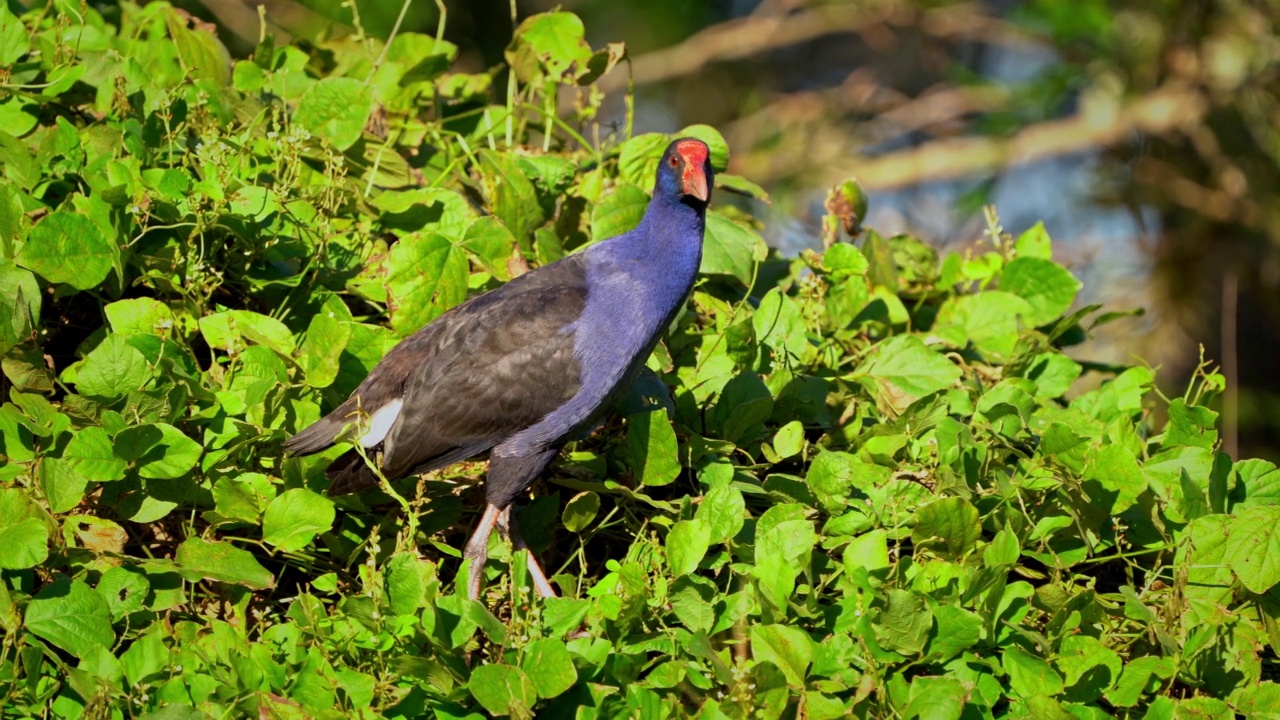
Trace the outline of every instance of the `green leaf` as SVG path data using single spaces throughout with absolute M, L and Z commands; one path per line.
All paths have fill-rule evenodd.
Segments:
M 1147 488 L 1147 482 L 1135 457 L 1124 446 L 1108 445 L 1098 449 L 1086 463 L 1083 475 L 1091 499 L 1100 500 L 1110 497 L 1112 499 L 1108 510 L 1108 514 L 1118 515 L 1132 506 Z M 1094 493 L 1088 483 L 1095 483 L 1102 492 Z
M 673 575 L 677 577 L 695 572 L 709 548 L 711 536 L 710 529 L 703 521 L 696 519 L 676 522 L 667 534 L 666 545 L 668 564 Z
M 977 614 L 956 606 L 939 604 L 932 608 L 937 630 L 927 645 L 928 654 L 940 659 L 947 659 L 977 644 L 982 638 L 984 623 L 983 618 Z
M 918 654 L 924 649 L 934 618 L 924 599 L 906 590 L 894 589 L 888 592 L 886 604 L 875 617 L 874 631 L 876 639 L 883 648 L 909 656 Z
M 212 493 L 216 513 L 230 520 L 239 520 L 258 525 L 266 506 L 277 494 L 270 478 L 263 473 L 242 473 L 237 476 L 220 478 L 213 486 Z
M 1062 678 L 1047 662 L 1016 647 L 1009 647 L 1004 650 L 1001 663 L 1008 675 L 1011 689 L 1021 697 L 1027 698 L 1035 696 L 1052 696 L 1061 693 L 1064 687 Z
M 868 262 L 867 277 L 873 285 L 886 289 L 890 295 L 896 298 L 899 287 L 899 277 L 897 264 L 894 260 L 893 251 L 889 241 L 873 230 L 868 230 L 861 251 Z
M 756 523 L 755 564 L 752 571 L 765 597 L 777 607 L 782 608 L 786 606 L 795 588 L 795 578 L 809 565 L 811 552 L 818 540 L 812 523 L 804 518 L 799 506 L 776 505 L 764 513 Z
M 772 201 L 768 193 L 758 184 L 740 176 L 718 172 L 714 179 L 716 188 L 758 200 L 770 206 Z
M 799 628 L 780 624 L 771 625 L 753 625 L 750 630 L 750 644 L 752 655 L 758 662 L 771 662 L 780 669 L 791 687 L 803 687 L 809 666 L 813 657 L 814 644 L 809 635 Z
M 392 610 L 399 615 L 411 615 L 428 603 L 428 588 L 434 577 L 434 565 L 422 559 L 414 552 L 402 551 L 394 554 L 387 563 L 386 578 L 388 597 Z
M 1016 534 L 1006 527 L 997 532 L 990 543 L 983 551 L 983 561 L 986 566 L 994 568 L 1009 565 L 1016 563 L 1020 556 L 1021 550 Z
M 823 450 L 816 455 L 809 466 L 805 479 L 806 483 L 822 504 L 823 509 L 835 513 L 844 508 L 850 498 L 850 491 L 854 486 L 854 477 L 863 463 L 849 453 Z
M 910 691 L 910 699 L 902 714 L 903 720 L 960 720 L 963 716 L 964 708 L 970 693 L 958 679 L 946 676 L 918 676 L 912 680 Z
M 1154 376 L 1151 370 L 1144 367 L 1134 367 L 1128 369 L 1113 379 L 1104 383 L 1100 388 L 1081 395 L 1071 402 L 1071 407 L 1106 422 L 1122 416 L 1129 417 L 1136 416 L 1142 409 L 1142 399 L 1150 390 L 1154 382 Z
M 793 420 L 780 427 L 774 437 L 773 448 L 780 458 L 789 458 L 799 454 L 804 448 L 805 437 L 803 424 L 798 420 Z
M 836 280 L 842 280 L 849 277 L 866 275 L 869 268 L 869 263 L 866 257 L 855 245 L 839 243 L 827 249 L 822 258 L 824 269 Z
M 629 461 L 634 477 L 646 486 L 660 486 L 670 484 L 680 475 L 681 467 L 677 453 L 677 439 L 664 407 L 653 411 L 628 416 L 626 441 Z
M 1179 700 L 1173 714 L 1176 720 L 1235 720 L 1238 716 L 1224 700 L 1202 695 Z M 1251 716 L 1250 720 L 1255 720 Z
M 199 319 L 200 331 L 211 347 L 229 352 L 237 352 L 243 348 L 245 340 L 264 346 L 285 357 L 291 356 L 294 349 L 294 336 L 283 323 L 271 317 L 250 311 L 242 310 L 230 310 L 204 316 Z
M 189 580 L 196 581 L 205 579 L 242 585 L 259 591 L 274 586 L 275 578 L 250 553 L 224 542 L 212 542 L 191 536 L 178 547 L 175 558 L 180 573 Z
M 110 303 L 104 307 L 104 311 L 114 333 L 122 335 L 142 334 L 162 335 L 171 330 L 175 317 L 168 306 L 152 298 L 133 298 Z
M 248 218 L 258 222 L 263 222 L 269 219 L 271 215 L 280 211 L 281 207 L 277 195 L 270 188 L 248 185 L 237 189 L 229 198 L 228 206 L 232 214 Z
M 722 439 L 741 446 L 750 443 L 763 431 L 763 424 L 770 416 L 774 407 L 773 397 L 764 381 L 754 371 L 735 376 L 725 384 L 712 412 L 712 425 Z
M 1219 414 L 1206 407 L 1188 405 L 1183 398 L 1174 398 L 1167 409 L 1169 417 L 1162 445 L 1164 447 L 1189 446 L 1213 449 L 1218 439 L 1216 424 Z
M 1280 581 L 1280 506 L 1260 506 L 1247 508 L 1240 512 L 1230 526 L 1230 537 L 1244 539 L 1248 541 L 1232 542 L 1226 552 L 1227 563 L 1246 588 L 1255 593 L 1263 594 Z
M 925 396 L 952 386 L 961 376 L 961 370 L 944 356 L 929 348 L 917 337 L 905 334 L 880 343 L 858 369 L 859 373 L 871 378 L 884 401 L 897 412 L 901 412 L 917 400 Z
M 886 530 L 876 529 L 865 533 L 854 538 L 845 548 L 842 559 L 845 566 L 845 572 L 852 573 L 859 567 L 871 572 L 891 567 L 889 558 L 888 537 Z
M 0 180 L 0 259 L 0 268 L 10 265 L 6 259 L 14 257 L 14 244 L 25 237 L 26 230 L 23 205 L 21 192 L 11 183 Z M 14 107 L 19 103 L 13 102 Z
M 915 544 L 928 547 L 943 556 L 958 559 L 974 547 L 982 535 L 978 509 L 964 498 L 952 497 L 935 501 L 918 509 L 916 526 L 912 529 L 912 540 Z
M 466 299 L 469 264 L 464 250 L 443 236 L 435 234 L 412 234 L 395 243 L 389 254 L 386 282 L 388 308 L 393 329 L 403 337 L 415 332 L 450 308 Z
M 1041 221 L 1019 235 L 1015 242 L 1015 249 L 1018 257 L 1024 257 L 1039 258 L 1049 260 L 1052 256 L 1052 245 L 1050 237 Z
M 111 438 L 104 429 L 98 426 L 88 426 L 75 432 L 63 453 L 63 457 L 78 474 L 91 481 L 115 481 L 123 478 L 126 470 L 126 462 L 115 455 Z
M 1063 397 L 1082 373 L 1082 366 L 1067 356 L 1056 352 L 1046 352 L 1035 357 L 1023 375 L 1034 382 L 1036 386 L 1035 397 L 1045 399 Z
M 1280 684 L 1272 681 L 1264 681 L 1257 684 L 1242 688 L 1236 697 L 1235 704 L 1236 710 L 1251 720 L 1280 720 Z
M 522 83 L 528 83 L 538 74 L 544 74 L 550 79 L 559 80 L 576 64 L 584 65 L 591 57 L 591 49 L 584 40 L 585 30 L 581 21 L 574 13 L 554 11 L 534 15 L 524 20 L 514 32 L 511 46 L 507 51 L 508 61 L 516 71 Z
M 1037 257 L 1018 257 L 1007 264 L 1001 275 L 1000 286 L 1001 290 L 1020 296 L 1029 304 L 1031 311 L 1024 316 L 1027 323 L 1032 326 L 1041 326 L 1058 319 L 1069 310 L 1082 285 L 1069 271 L 1049 260 Z
M 467 687 L 471 694 L 490 714 L 500 716 L 510 715 L 527 716 L 537 700 L 537 693 L 532 681 L 526 673 L 519 668 L 509 665 L 494 664 L 477 667 L 472 673 Z
M 108 397 L 116 397 L 141 389 L 151 376 L 151 369 L 142 353 L 120 335 L 112 334 L 106 337 L 85 359 L 76 376 L 76 385 L 79 392 L 85 395 Z
M 543 638 L 532 642 L 525 648 L 521 666 L 540 698 L 547 699 L 556 697 L 567 691 L 577 682 L 578 674 L 571 655 L 563 642 L 554 638 Z
M 105 600 L 81 580 L 68 581 L 62 580 L 44 587 L 27 606 L 24 625 L 29 631 L 77 657 L 83 657 L 96 647 L 108 648 L 115 642 L 115 634 L 112 628 L 110 611 Z
M 618 165 L 619 175 L 623 181 L 651 193 L 655 183 L 657 166 L 670 140 L 667 136 L 659 133 L 645 133 L 631 138 L 618 147 Z
M 175 427 L 162 423 L 130 427 L 120 432 L 115 439 L 115 454 L 124 460 L 135 463 L 140 477 L 152 479 L 175 479 L 185 476 L 198 462 L 203 448 Z
M 96 588 L 106 601 L 111 611 L 112 619 L 119 620 L 129 614 L 143 609 L 151 586 L 146 574 L 134 568 L 127 566 L 118 566 L 104 572 Z
M 785 354 L 802 361 L 810 354 L 812 347 L 807 336 L 803 313 L 799 304 L 776 288 L 769 290 L 761 300 L 758 308 L 752 317 L 752 323 L 758 343 L 771 348 L 779 359 Z
M 988 291 L 973 295 L 962 295 L 948 299 L 940 310 L 932 330 L 933 334 L 946 340 L 955 347 L 964 348 L 970 344 L 981 353 L 997 358 L 1005 358 L 1013 353 L 1019 337 L 1019 318 L 1031 316 L 1031 306 L 1020 297 L 1011 293 L 995 291 Z
M 425 187 L 412 190 L 382 193 L 373 200 L 373 205 L 382 212 L 380 219 L 382 225 L 389 229 L 413 233 L 421 232 L 441 235 L 452 241 L 462 241 L 468 228 L 476 219 L 476 213 L 465 197 L 456 192 L 441 188 Z
M 488 149 L 482 149 L 478 154 L 482 176 L 482 180 L 493 214 L 497 216 L 516 238 L 524 239 L 536 228 L 546 223 L 546 216 L 538 199 L 534 186 L 515 159 Z
M 120 661 L 113 655 L 109 649 L 98 645 L 93 645 L 82 657 L 77 668 L 104 680 L 118 687 L 122 687 L 124 671 Z
M 301 98 L 293 118 L 295 123 L 313 134 L 324 138 L 338 150 L 347 150 L 359 140 L 373 108 L 373 96 L 370 87 L 355 78 L 325 77 L 316 82 Z
M 1237 512 L 1245 507 L 1260 505 L 1280 505 L 1280 468 L 1268 461 L 1259 459 L 1248 459 L 1236 463 L 1232 470 L 1232 511 Z
M 12 524 L 0 525 L 0 544 L 5 550 L 0 556 L 0 568 L 12 570 L 31 568 L 44 563 L 48 556 L 48 530 L 43 521 L 36 518 L 29 518 Z
M 516 238 L 506 226 L 497 217 L 487 216 L 477 220 L 467 228 L 462 245 L 469 251 L 474 253 L 485 270 L 500 280 L 508 282 L 511 278 L 508 262 L 518 245 Z
M 0 66 L 12 66 L 32 49 L 26 29 L 20 19 L 10 11 L 7 5 L 0 5 Z
M 307 489 L 295 488 L 282 493 L 267 506 L 263 520 L 263 540 L 285 551 L 297 551 L 307 546 L 317 534 L 331 529 L 336 516 L 333 501 Z
M 1096 638 L 1086 635 L 1069 635 L 1063 639 L 1055 663 L 1064 675 L 1069 699 L 1079 702 L 1094 702 L 1117 682 L 1121 674 L 1123 664 L 1119 655 Z
M 714 585 L 695 575 L 687 575 L 677 579 L 672 585 L 669 597 L 672 612 L 685 627 L 694 632 L 710 630 L 716 620 Z
M 26 267 L 52 283 L 64 283 L 83 291 L 103 283 L 116 261 L 118 252 L 111 242 L 104 238 L 96 224 L 86 216 L 55 210 L 32 228 L 16 259 L 17 264 Z
M 744 524 L 745 502 L 741 491 L 730 484 L 715 486 L 704 496 L 695 513 L 695 519 L 707 526 L 709 541 L 715 543 L 727 542 L 738 534 Z
M 590 603 L 586 600 L 574 598 L 545 598 L 542 616 L 543 625 L 552 635 L 561 636 L 578 628 L 590 609 Z
M 120 657 L 120 663 L 126 677 L 131 685 L 138 686 L 164 671 L 169 664 L 170 652 L 165 645 L 159 632 L 150 632 L 135 640 Z
M 188 27 L 187 16 L 171 9 L 165 16 L 165 21 L 179 58 L 186 73 L 195 78 L 212 82 L 219 86 L 226 86 L 230 81 L 230 57 L 228 52 L 211 29 L 203 23 L 196 23 L 196 27 Z
M 11 348 L 27 340 L 39 326 L 42 301 L 38 282 L 31 272 L 10 263 L 0 256 L 0 353 L 6 352 Z
M 1213 624 L 1219 618 L 1220 608 L 1230 605 L 1237 583 L 1234 574 L 1226 563 L 1226 556 L 1232 544 L 1231 527 L 1234 517 L 1222 514 L 1213 514 L 1195 518 L 1182 534 L 1175 557 L 1175 567 L 1186 568 L 1185 588 L 1183 594 L 1186 605 L 1182 617 L 1184 628 L 1201 624 Z
M 562 515 L 562 521 L 568 531 L 575 533 L 579 533 L 588 526 L 595 519 L 600 507 L 600 497 L 595 491 L 584 491 L 574 496 L 566 505 Z
M 593 241 L 598 242 L 627 232 L 635 228 L 643 217 L 650 201 L 649 195 L 638 186 L 631 184 L 620 184 L 610 193 L 606 195 L 593 207 L 591 215 L 591 233 Z
M 51 512 L 60 513 L 69 511 L 78 506 L 84 497 L 88 481 L 76 472 L 70 464 L 63 459 L 50 457 L 44 459 L 39 468 L 39 479 Z
M 333 383 L 339 371 L 341 354 L 345 349 L 351 333 L 349 324 L 342 322 L 328 314 L 320 313 L 313 317 L 305 337 L 299 348 L 299 364 L 304 370 L 306 383 L 310 386 L 320 388 L 327 387 Z
M 763 239 L 754 231 L 716 212 L 708 212 L 706 219 L 706 227 L 700 273 L 706 275 L 724 275 L 733 277 L 745 285 L 751 282 L 757 259 L 763 259 L 767 251 Z
M 1131 659 L 1124 666 L 1120 679 L 1112 690 L 1106 693 L 1106 698 L 1111 704 L 1123 707 L 1130 707 L 1138 704 L 1143 695 L 1154 692 L 1163 685 L 1163 681 L 1172 677 L 1176 668 L 1176 659 L 1153 656 L 1143 656 Z

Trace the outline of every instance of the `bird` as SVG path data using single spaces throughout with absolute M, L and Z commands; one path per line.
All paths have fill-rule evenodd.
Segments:
M 453 307 L 391 349 L 342 405 L 284 442 L 285 452 L 296 457 L 314 454 L 343 441 L 354 446 L 327 467 L 331 496 L 377 485 L 371 461 L 388 481 L 430 472 L 487 453 L 486 508 L 462 553 L 468 565 L 468 598 L 479 599 L 490 536 L 498 528 L 517 550 L 528 550 L 512 514 L 512 504 L 548 466 L 566 442 L 590 430 L 630 387 L 660 338 L 684 306 L 692 290 L 701 261 L 707 209 L 714 183 L 709 146 L 696 137 L 672 140 L 659 161 L 653 195 L 637 227 L 528 272 Z M 555 597 L 555 592 L 532 553 L 527 553 L 530 576 L 541 597 Z

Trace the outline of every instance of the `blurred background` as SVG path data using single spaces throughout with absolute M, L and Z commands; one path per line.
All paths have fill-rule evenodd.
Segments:
M 1016 233 L 1042 219 L 1055 241 L 1055 254 L 1086 283 L 1079 304 L 1105 303 L 1108 310 L 1145 308 L 1146 314 L 1108 325 L 1103 334 L 1071 352 L 1080 360 L 1152 364 L 1168 397 L 1181 395 L 1203 355 L 1227 376 L 1229 390 L 1219 401 L 1224 449 L 1235 457 L 1280 455 L 1280 137 L 1280 0 L 1053 0 L 966 2 L 918 0 L 411 0 L 401 30 L 434 33 L 444 11 L 447 39 L 460 46 L 460 67 L 473 73 L 500 66 L 515 20 L 559 6 L 582 17 L 592 46 L 625 41 L 630 60 L 601 81 L 613 94 L 601 121 L 622 127 L 628 77 L 636 90 L 635 132 L 671 132 L 694 122 L 721 129 L 732 147 L 731 170 L 765 186 L 774 200 L 757 211 L 769 224 L 768 240 L 787 254 L 820 244 L 819 224 L 828 187 L 848 177 L 857 178 L 870 195 L 869 225 L 884 233 L 912 232 L 946 250 L 973 247 L 983 239 L 983 204 L 996 204 L 1004 229 Z M 354 32 L 353 10 L 367 34 L 386 37 L 401 15 L 399 0 L 172 0 L 191 14 L 215 25 L 234 56 L 246 56 L 258 40 L 260 7 L 277 40 L 317 41 Z

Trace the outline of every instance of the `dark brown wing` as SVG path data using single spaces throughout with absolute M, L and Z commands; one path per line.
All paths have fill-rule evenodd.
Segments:
M 327 448 L 360 409 L 371 414 L 391 402 L 402 402 L 399 413 L 382 444 L 382 470 L 389 480 L 432 470 L 484 452 L 557 408 L 578 392 L 580 371 L 573 353 L 575 325 L 586 303 L 585 268 L 580 257 L 575 255 L 522 276 L 504 286 L 454 308 L 393 349 L 342 406 L 285 444 L 295 455 Z M 354 451 L 335 461 L 329 473 L 335 480 L 331 493 L 349 492 L 374 480 Z
M 409 377 L 402 408 L 384 443 L 383 468 L 388 477 L 400 477 L 440 466 L 482 452 L 535 423 L 573 397 L 580 388 L 580 368 L 574 354 L 574 325 L 585 303 L 586 285 L 557 285 L 499 297 L 468 315 L 466 323 L 448 336 L 431 362 L 419 366 Z

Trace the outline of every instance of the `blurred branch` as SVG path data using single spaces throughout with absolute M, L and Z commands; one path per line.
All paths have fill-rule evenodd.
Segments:
M 1224 191 L 1206 187 L 1188 178 L 1177 168 L 1166 162 L 1148 157 L 1137 159 L 1134 168 L 1134 174 L 1137 179 L 1154 187 L 1160 188 L 1167 199 L 1180 206 L 1217 222 L 1230 223 L 1241 223 L 1248 226 L 1257 226 L 1262 218 L 1257 205 L 1246 198 L 1232 195 Z
M 1222 282 L 1222 298 L 1220 318 L 1221 335 L 1220 340 L 1223 357 L 1222 373 L 1227 381 L 1223 396 L 1222 424 L 1223 428 L 1223 451 L 1234 460 L 1239 457 L 1239 354 L 1237 330 L 1239 290 L 1239 278 L 1235 268 L 1228 268 L 1224 274 Z
M 217 23 L 250 47 L 257 45 L 260 23 L 257 5 L 266 3 L 249 4 L 248 3 L 222 0 L 198 0 L 200 4 L 216 19 Z M 281 43 L 291 41 L 292 35 L 274 22 L 268 21 L 269 30 L 275 34 Z M 268 17 L 274 15 L 268 7 Z
M 1011 91 L 1001 86 L 968 86 L 956 87 L 940 84 L 913 98 L 878 82 L 867 67 L 853 72 L 838 88 L 797 92 L 778 99 L 759 111 L 734 122 L 727 131 L 742 146 L 751 147 L 778 128 L 818 124 L 825 118 L 847 116 L 875 116 L 858 126 L 858 132 L 863 146 L 882 143 L 912 132 L 934 129 L 960 122 L 969 115 L 1004 110 L 1008 105 Z
M 935 37 L 969 37 L 1005 44 L 1027 40 L 1027 36 L 1019 30 L 987 14 L 980 4 L 970 3 L 935 9 L 923 14 L 905 4 L 888 3 L 867 7 L 861 4 L 825 5 L 788 13 L 791 3 L 778 3 L 777 14 L 757 13 L 711 26 L 693 35 L 678 45 L 644 54 L 632 60 L 632 78 L 636 85 L 660 82 L 697 73 L 711 63 L 743 59 L 762 53 L 803 43 L 829 35 L 864 31 L 876 25 L 914 26 Z M 616 91 L 625 86 L 627 78 L 621 72 L 604 77 L 599 85 L 604 92 Z
M 1135 133 L 1166 134 L 1194 127 L 1207 113 L 1207 102 L 1200 92 L 1172 83 L 1128 103 L 1085 97 L 1079 114 L 1026 127 L 1009 137 L 970 137 L 936 140 L 907 150 L 870 158 L 851 157 L 847 162 L 832 163 L 819 170 L 823 178 L 813 183 L 823 187 L 853 175 L 867 189 L 885 190 L 928 182 L 990 174 L 1010 166 L 1029 163 L 1093 149 L 1113 146 L 1132 138 Z M 766 152 L 767 157 L 740 156 L 742 171 L 762 182 L 799 174 L 814 174 L 813 157 L 831 156 L 830 147 L 819 152 L 810 151 L 785 153 Z
M 264 7 L 269 31 L 276 36 L 277 44 L 289 43 L 297 30 L 316 26 L 327 22 L 321 15 L 295 0 L 193 0 L 208 11 L 226 31 L 234 35 L 250 47 L 256 46 L 259 38 L 259 6 Z

